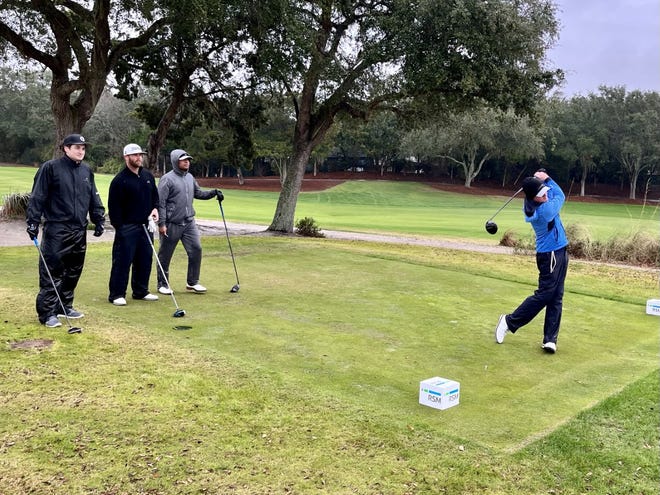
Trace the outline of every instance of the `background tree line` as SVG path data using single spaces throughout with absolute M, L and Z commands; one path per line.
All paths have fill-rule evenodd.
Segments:
M 278 173 L 283 186 L 270 230 L 292 231 L 295 208 L 304 173 L 358 159 L 353 170 L 373 167 L 383 174 L 398 171 L 460 178 L 467 187 L 480 178 L 510 183 L 533 161 L 557 162 L 566 178 L 579 178 L 585 188 L 588 177 L 628 184 L 633 198 L 640 177 L 651 177 L 657 153 L 650 140 L 639 137 L 654 135 L 658 112 L 654 96 L 611 87 L 586 100 L 586 116 L 578 110 L 578 101 L 545 101 L 545 94 L 563 78 L 561 70 L 546 68 L 544 53 L 557 36 L 556 5 L 550 0 L 496 0 L 488 2 L 445 2 L 438 0 L 324 0 L 297 2 L 274 0 L 138 0 L 40 1 L 5 0 L 0 6 L 0 53 L 6 66 L 0 91 L 7 93 L 5 115 L 24 115 L 19 126 L 3 122 L 0 133 L 8 149 L 0 150 L 5 160 L 32 161 L 45 158 L 68 132 L 85 132 L 94 144 L 89 159 L 110 172 L 117 159 L 113 152 L 129 139 L 147 146 L 149 168 L 163 170 L 167 165 L 166 150 L 183 146 L 195 156 L 199 174 L 222 175 L 230 168 L 237 173 Z M 603 134 L 593 135 L 578 118 L 594 119 Z M 584 135 L 578 142 L 567 124 L 576 125 Z M 35 93 L 28 103 L 21 99 L 29 90 Z M 40 120 L 34 127 L 26 119 Z
M 423 121 L 413 128 L 393 112 L 381 111 L 368 120 L 341 119 L 304 168 L 307 174 L 350 172 L 388 177 L 413 174 L 431 179 L 462 183 L 469 188 L 474 182 L 509 187 L 541 163 L 560 175 L 562 181 L 574 184 L 574 194 L 587 195 L 593 185 L 611 185 L 631 198 L 642 197 L 658 182 L 660 147 L 656 136 L 660 135 L 660 94 L 653 92 L 627 91 L 623 88 L 601 87 L 598 92 L 566 98 L 557 97 L 541 100 L 534 119 L 484 107 Z M 162 173 L 170 168 L 167 150 L 182 146 L 195 156 L 193 171 L 199 177 L 220 177 L 228 175 L 277 176 L 282 180 L 291 157 L 291 135 L 295 121 L 279 102 L 255 98 L 234 104 L 233 111 L 259 115 L 250 132 L 254 156 L 250 161 L 236 161 L 231 149 L 232 133 L 225 121 L 213 118 L 215 111 L 203 105 L 185 105 L 173 122 L 153 167 Z M 5 117 L 0 123 L 0 161 L 36 165 L 50 157 L 55 129 L 48 107 L 48 82 L 41 73 L 22 70 L 3 72 L 0 76 L 0 110 Z M 127 141 L 146 142 L 151 129 L 158 124 L 149 109 L 159 106 L 158 94 L 146 91 L 138 98 L 128 101 L 117 97 L 108 90 L 101 97 L 95 113 L 84 129 L 93 145 L 89 147 L 88 160 L 99 172 L 114 173 L 124 165 L 119 152 Z

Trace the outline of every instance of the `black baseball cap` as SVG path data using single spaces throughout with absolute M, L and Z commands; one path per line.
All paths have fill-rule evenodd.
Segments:
M 80 144 L 87 145 L 88 143 L 84 137 L 82 135 L 78 134 L 70 134 L 65 137 L 62 143 L 62 147 L 69 146 L 76 144 Z

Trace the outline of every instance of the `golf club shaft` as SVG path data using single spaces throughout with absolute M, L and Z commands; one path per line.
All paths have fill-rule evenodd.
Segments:
M 146 226 L 143 224 L 143 228 L 147 237 L 157 263 L 157 264 L 161 271 L 161 273 L 167 285 L 170 290 L 170 294 L 172 298 L 175 305 L 176 310 L 180 309 L 174 295 L 174 291 L 172 289 L 168 279 L 160 261 L 152 239 Z
M 487 221 L 488 222 L 489 222 L 500 212 L 523 190 L 524 189 L 520 188 L 498 209 L 495 214 L 490 217 Z
M 238 275 L 233 251 L 230 240 L 224 214 L 223 208 L 221 202 L 219 202 L 220 209 L 222 217 L 226 235 L 230 252 L 235 273 L 236 281 L 236 285 L 240 286 L 239 278 Z
M 72 328 L 72 326 L 65 306 L 64 305 L 49 268 L 41 249 L 37 238 L 35 237 L 33 241 L 38 251 L 44 266 L 52 285 L 55 292 L 58 300 L 61 306 L 69 327 Z

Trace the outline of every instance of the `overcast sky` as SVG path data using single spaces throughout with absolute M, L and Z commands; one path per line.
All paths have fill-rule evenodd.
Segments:
M 628 92 L 636 89 L 660 92 L 660 0 L 554 0 L 558 7 L 557 15 L 560 21 L 560 35 L 555 47 L 547 53 L 549 61 L 553 66 L 564 70 L 566 79 L 561 91 L 567 97 L 579 94 L 586 95 L 590 92 L 598 93 L 598 85 L 625 86 Z

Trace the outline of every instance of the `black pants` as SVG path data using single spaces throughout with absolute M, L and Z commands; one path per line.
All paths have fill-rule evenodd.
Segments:
M 112 252 L 112 265 L 109 286 L 109 302 L 121 297 L 125 298 L 132 264 L 131 280 L 132 298 L 141 299 L 149 293 L 149 281 L 152 265 L 152 258 L 153 252 L 143 224 L 129 224 L 121 227 L 116 231 Z
M 68 309 L 73 306 L 74 292 L 80 278 L 84 263 L 86 251 L 86 229 L 80 226 L 72 227 L 68 225 L 53 223 L 49 223 L 44 226 L 41 244 L 41 251 L 50 271 L 55 286 L 62 300 L 63 305 Z M 40 258 L 39 267 L 39 278 L 40 290 L 36 299 L 36 309 L 40 323 L 45 323 L 48 317 L 61 314 L 63 310 L 47 271 Z
M 515 333 L 517 329 L 527 324 L 544 308 L 546 309 L 544 324 L 544 334 L 543 343 L 552 342 L 556 344 L 561 321 L 563 305 L 564 283 L 567 272 L 568 262 L 568 255 L 565 248 L 556 251 L 536 254 L 537 267 L 539 271 L 538 289 L 532 295 L 525 299 L 515 311 L 506 317 L 507 326 L 511 332 Z

